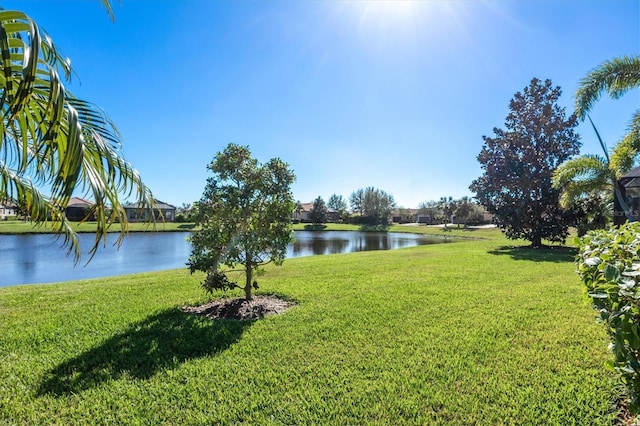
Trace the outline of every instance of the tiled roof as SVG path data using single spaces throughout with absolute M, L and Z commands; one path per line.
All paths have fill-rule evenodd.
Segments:
M 87 200 L 77 197 L 71 197 L 69 201 L 67 207 L 89 207 L 93 205 L 93 203 Z
M 155 201 L 155 208 L 161 210 L 176 210 L 176 207 L 166 203 L 156 200 Z M 129 208 L 138 209 L 143 208 L 143 206 L 141 203 L 137 202 L 138 203 L 131 203 L 124 206 L 125 209 Z

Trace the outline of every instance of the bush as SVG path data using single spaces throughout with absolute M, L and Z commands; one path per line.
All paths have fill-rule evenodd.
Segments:
M 600 318 L 604 324 L 611 339 L 611 347 L 614 359 L 606 364 L 619 373 L 627 389 L 629 398 L 629 409 L 634 413 L 638 413 L 640 408 L 640 338 L 638 328 L 640 320 L 640 223 L 624 224 L 618 229 L 591 231 L 581 239 L 579 255 L 577 259 L 578 271 L 587 293 L 600 313 Z

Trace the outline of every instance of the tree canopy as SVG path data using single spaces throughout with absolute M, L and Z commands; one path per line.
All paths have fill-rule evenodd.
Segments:
M 361 217 L 361 222 L 372 225 L 387 225 L 389 221 L 391 213 L 396 204 L 392 195 L 382 190 L 372 187 L 368 187 L 364 189 L 359 189 L 353 192 L 350 197 L 351 207 L 354 212 L 360 213 Z
M 560 87 L 553 87 L 551 81 L 534 78 L 524 90 L 515 94 L 510 103 L 510 112 L 505 121 L 505 130 L 494 128 L 494 137 L 483 136 L 484 144 L 478 158 L 484 173 L 470 185 L 470 189 L 476 193 L 476 198 L 494 217 L 495 222 L 510 239 L 522 238 L 531 242 L 533 246 L 542 246 L 542 238 L 554 242 L 563 242 L 568 235 L 569 217 L 559 204 L 559 190 L 552 187 L 552 175 L 557 166 L 580 151 L 579 135 L 574 131 L 577 121 L 575 116 L 566 117 L 565 109 L 556 104 L 561 95 Z
M 190 238 L 193 248 L 188 263 L 191 272 L 200 271 L 207 273 L 203 285 L 206 290 L 243 288 L 247 300 L 252 299 L 252 288 L 258 288 L 254 276 L 259 267 L 270 262 L 280 264 L 284 261 L 287 246 L 294 238 L 289 224 L 296 205 L 290 187 L 296 178 L 288 165 L 278 158 L 273 158 L 263 165 L 253 158 L 248 147 L 230 143 L 223 151 L 218 152 L 207 168 L 214 174 L 207 179 L 203 195 L 198 203 L 196 224 L 198 228 Z M 244 266 L 240 270 L 245 276 L 244 286 L 240 286 L 227 275 L 239 265 Z M 221 270 L 222 265 L 232 269 L 225 271 Z

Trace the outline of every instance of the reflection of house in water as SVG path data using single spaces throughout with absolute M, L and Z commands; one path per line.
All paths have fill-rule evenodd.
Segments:
M 618 225 L 622 224 L 626 221 L 637 221 L 640 216 L 640 167 L 636 167 L 624 175 L 618 180 L 617 185 L 618 190 L 614 196 L 614 224 Z

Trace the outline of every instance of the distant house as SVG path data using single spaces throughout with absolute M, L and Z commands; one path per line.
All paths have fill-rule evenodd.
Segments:
M 9 217 L 17 216 L 18 212 L 17 204 L 11 201 L 6 201 L 8 202 L 0 202 L 0 220 L 4 220 L 8 218 Z
M 310 222 L 310 214 L 313 208 L 313 203 L 301 203 L 296 210 L 295 209 L 292 215 L 292 220 L 295 222 Z
M 311 222 L 311 213 L 313 209 L 313 203 L 301 203 L 298 209 L 293 211 L 292 218 L 292 222 Z M 327 223 L 338 222 L 340 218 L 339 212 L 333 209 L 327 208 L 326 221 Z
M 432 217 L 429 215 L 418 215 L 417 218 L 417 223 L 421 224 L 423 223 L 429 225 L 433 224 L 432 223 Z
M 87 217 L 90 213 L 93 203 L 84 199 L 77 197 L 71 197 L 65 211 L 65 215 L 69 221 L 93 220 L 93 217 Z
M 397 223 L 413 223 L 417 222 L 418 218 L 418 209 L 406 209 L 396 209 L 392 211 L 392 222 Z
M 127 218 L 129 222 L 142 222 L 150 220 L 150 209 L 145 209 L 141 203 L 132 203 L 124 206 Z M 160 221 L 171 222 L 175 221 L 176 211 L 176 207 L 161 201 L 156 200 L 155 208 L 153 212 L 156 221 Z
M 334 223 L 339 222 L 340 218 L 340 213 L 336 210 L 328 208 L 327 211 L 326 217 L 326 221 L 329 223 Z

